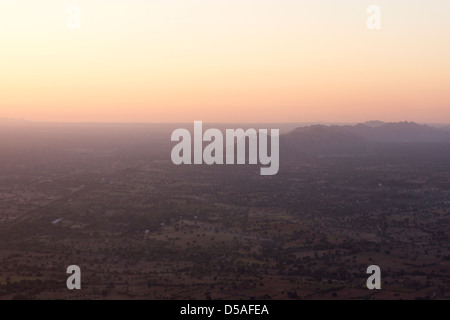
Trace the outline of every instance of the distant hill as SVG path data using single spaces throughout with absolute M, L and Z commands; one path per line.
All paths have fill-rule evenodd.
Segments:
M 364 124 L 370 127 L 378 127 L 383 125 L 387 123 L 377 120 L 373 120 L 371 121 L 366 121 Z
M 364 137 L 347 130 L 340 126 L 333 126 L 316 125 L 312 126 L 298 128 L 287 134 L 280 136 L 280 149 L 290 154 L 317 153 L 324 153 L 349 152 L 356 151 L 364 147 L 366 141 Z
M 450 143 L 450 132 L 440 129 L 412 122 L 384 123 L 380 121 L 372 121 L 363 124 L 339 126 L 334 125 L 330 126 L 318 125 L 298 128 L 280 137 L 280 148 L 287 154 L 295 155 L 300 154 L 321 153 L 319 154 L 358 152 L 364 151 L 367 147 L 374 144 L 403 143 Z
M 345 127 L 349 131 L 360 135 L 369 141 L 382 142 L 450 142 L 450 135 L 443 130 L 426 125 L 422 125 L 412 122 L 399 122 L 397 123 L 386 123 L 382 125 L 374 127 L 370 127 L 366 125 L 358 125 L 351 127 Z

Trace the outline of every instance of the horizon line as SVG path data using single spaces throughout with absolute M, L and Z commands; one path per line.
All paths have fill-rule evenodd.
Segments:
M 127 125 L 138 124 L 142 125 L 147 124 L 158 124 L 162 125 L 195 123 L 193 121 L 202 121 L 203 123 L 218 124 L 231 124 L 235 125 L 240 124 L 279 124 L 283 125 L 298 124 L 321 124 L 344 125 L 350 125 L 363 124 L 369 122 L 396 123 L 415 123 L 423 125 L 450 125 L 450 122 L 422 122 L 411 120 L 388 121 L 378 120 L 354 121 L 287 121 L 273 122 L 265 121 L 243 122 L 228 122 L 195 120 L 189 121 L 171 121 L 173 122 L 165 121 L 125 121 L 121 122 L 107 121 L 45 121 L 29 120 L 21 118 L 5 118 L 0 117 L 0 122 L 9 122 L 11 123 L 16 122 L 32 124 L 104 124 Z

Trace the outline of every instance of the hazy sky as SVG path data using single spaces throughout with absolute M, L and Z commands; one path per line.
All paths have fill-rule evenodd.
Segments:
M 450 122 L 450 0 L 218 0 L 107 0 L 0 0 L 0 117 L 21 118 L 41 121 L 107 121 L 172 122 L 198 120 L 220 122 L 299 122 L 314 121 L 347 122 L 377 119 L 388 121 Z M 372 4 L 381 6 L 382 31 L 369 31 L 366 26 L 367 7 Z M 81 9 L 81 30 L 69 30 L 66 25 L 69 15 L 66 11 L 69 4 L 77 4 Z

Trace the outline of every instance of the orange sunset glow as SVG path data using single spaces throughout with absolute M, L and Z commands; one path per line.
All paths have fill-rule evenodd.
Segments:
M 0 118 L 21 118 L 32 121 L 93 122 L 178 122 L 198 120 L 217 122 L 250 122 L 363 121 L 373 119 L 389 121 L 450 122 L 450 1 L 390 1 L 384 0 L 368 1 L 342 0 L 274 1 L 184 0 L 162 1 L 62 1 L 50 0 L 32 1 L 0 1 Z M 380 5 L 382 29 L 370 31 L 365 24 L 369 16 L 365 9 L 372 4 Z M 70 30 L 66 23 L 70 15 L 66 8 L 73 4 L 81 8 L 80 29 Z

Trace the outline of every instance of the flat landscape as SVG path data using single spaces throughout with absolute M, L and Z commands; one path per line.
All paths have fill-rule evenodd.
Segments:
M 190 165 L 175 166 L 170 159 L 170 128 L 160 125 L 9 125 L 1 126 L 0 131 L 6 137 L 0 144 L 0 299 L 450 299 L 450 142 L 407 142 L 371 143 L 364 146 L 364 150 L 344 148 L 339 141 L 333 142 L 341 151 L 323 152 L 318 148 L 292 146 L 292 139 L 281 140 L 280 171 L 276 176 L 259 176 L 259 166 L 244 165 L 224 166 Z M 371 265 L 379 265 L 382 272 L 382 290 L 368 290 L 366 268 Z M 66 286 L 68 265 L 77 265 L 81 268 L 82 289 L 70 291 Z M 320 145 L 320 138 L 308 141 Z

